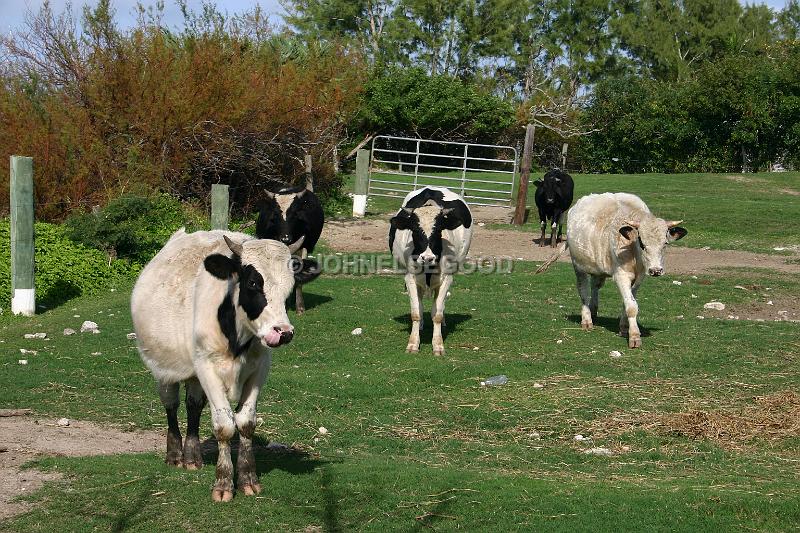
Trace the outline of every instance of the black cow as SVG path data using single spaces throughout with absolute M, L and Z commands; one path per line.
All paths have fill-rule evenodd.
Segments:
M 534 181 L 536 187 L 535 200 L 538 210 L 541 229 L 540 246 L 545 246 L 545 235 L 547 219 L 552 219 L 550 241 L 551 247 L 556 247 L 557 240 L 561 238 L 562 228 L 562 216 L 572 204 L 574 183 L 570 175 L 558 169 L 554 169 L 546 173 L 543 179 Z
M 277 240 L 291 247 L 296 247 L 296 242 L 301 241 L 301 245 L 297 253 L 303 260 L 312 252 L 321 234 L 324 222 L 324 211 L 318 198 L 312 191 L 301 186 L 290 188 L 284 188 L 275 193 L 267 192 L 267 199 L 260 204 L 259 215 L 256 224 L 256 236 L 261 239 L 272 239 Z M 296 303 L 295 307 L 297 314 L 302 314 L 305 310 L 302 289 L 302 284 L 298 282 L 295 286 Z

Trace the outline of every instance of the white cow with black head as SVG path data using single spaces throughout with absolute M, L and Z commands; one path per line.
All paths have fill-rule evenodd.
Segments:
M 219 448 L 215 485 L 212 490 L 213 501 L 229 501 L 233 495 L 233 471 L 229 443 L 237 428 L 241 438 L 237 465 L 239 490 L 248 496 L 260 492 L 252 446 L 258 395 L 270 368 L 271 349 L 289 343 L 295 332 L 287 317 L 285 303 L 296 281 L 309 281 L 320 273 L 315 262 L 290 258 L 294 250 L 277 241 L 257 239 L 245 234 L 217 230 L 187 234 L 181 228 L 143 270 L 136 283 L 131 296 L 131 312 L 141 358 L 158 382 L 159 394 L 167 413 L 168 429 L 166 463 L 195 470 L 203 465 L 198 433 L 201 413 L 207 400 L 211 404 L 212 426 Z M 178 424 L 179 385 L 183 380 L 186 389 L 187 435 L 183 444 Z
M 431 313 L 433 324 L 433 354 L 438 355 L 445 353 L 441 328 L 444 321 L 445 300 L 455 273 L 467 256 L 472 238 L 472 213 L 463 198 L 446 188 L 428 186 L 407 195 L 400 210 L 390 221 L 389 246 L 391 252 L 401 267 L 406 270 L 405 281 L 410 300 L 412 328 L 407 347 L 407 352 L 418 352 L 419 348 L 423 314 L 422 299 L 426 292 L 430 292 L 434 301 Z

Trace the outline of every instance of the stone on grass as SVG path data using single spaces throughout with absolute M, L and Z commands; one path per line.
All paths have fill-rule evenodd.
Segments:
M 318 431 L 320 435 L 324 435 L 328 434 L 328 430 L 323 426 L 319 427 Z
M 712 301 L 705 304 L 704 305 L 704 309 L 709 309 L 721 311 L 725 309 L 725 304 L 721 302 L 716 301 Z
M 27 339 L 44 339 L 47 337 L 47 333 L 41 332 L 38 333 L 24 334 L 24 338 Z
M 617 350 L 613 350 L 609 352 L 609 356 L 613 358 L 618 358 L 622 357 L 623 354 L 619 351 Z
M 67 418 L 61 418 L 56 421 L 57 425 L 61 427 L 68 427 L 70 424 L 70 420 Z
M 77 332 L 73 329 L 69 328 L 65 328 L 63 332 L 63 335 L 68 336 L 73 335 Z
M 35 350 L 29 350 L 22 348 L 19 349 L 22 355 L 37 355 L 38 352 Z
M 22 365 L 26 365 L 28 364 L 28 360 L 26 359 L 20 359 L 19 361 L 18 359 L 18 364 Z
M 584 454 L 603 456 L 609 457 L 614 455 L 610 449 L 603 447 L 597 447 L 584 450 Z
M 682 282 L 677 280 L 674 280 L 672 281 L 673 285 L 678 285 L 678 286 L 682 285 Z
M 80 330 L 81 333 L 88 332 L 95 333 L 99 333 L 99 328 L 98 324 L 92 321 L 87 320 L 82 323 Z
M 574 434 L 573 440 L 578 441 L 583 441 L 588 440 L 590 439 L 581 434 L 576 434 L 575 436 Z
M 129 340 L 136 340 L 137 338 L 136 333 L 134 332 L 126 334 L 126 338 Z
M 533 388 L 537 388 L 537 389 L 545 387 L 544 386 L 544 385 L 538 382 L 533 384 Z
M 355 336 L 361 335 L 363 333 L 363 329 L 359 327 L 352 330 L 351 334 Z

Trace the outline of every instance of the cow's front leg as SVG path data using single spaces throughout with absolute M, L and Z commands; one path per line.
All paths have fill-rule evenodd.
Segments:
M 445 301 L 453 278 L 452 274 L 444 274 L 442 282 L 437 292 L 434 296 L 434 301 L 432 310 L 433 330 L 432 344 L 433 350 L 433 354 L 439 356 L 443 355 L 445 350 L 444 348 L 442 332 L 442 326 L 444 322 Z
M 541 233 L 539 241 L 539 247 L 545 247 L 546 229 L 546 225 L 547 217 L 545 213 L 539 208 L 540 227 Z
M 167 440 L 167 448 L 165 462 L 170 465 L 175 466 L 182 466 L 182 459 L 183 455 L 182 446 L 182 439 L 178 423 L 177 413 L 179 406 L 179 383 L 171 383 L 167 384 L 159 382 L 158 387 L 159 395 L 166 412 L 168 425 Z
M 590 306 L 591 302 L 590 275 L 576 269 L 577 286 L 582 305 L 581 308 L 581 326 L 583 330 L 588 331 L 593 329 L 592 315 Z
M 596 321 L 597 320 L 599 304 L 599 290 L 603 285 L 605 281 L 605 277 L 593 275 L 591 277 L 591 294 L 590 309 L 592 321 Z
M 410 303 L 410 314 L 412 325 L 411 331 L 408 342 L 406 351 L 410 353 L 415 353 L 419 351 L 421 323 L 422 319 L 421 304 L 421 290 L 418 288 L 414 273 L 406 273 L 405 278 L 406 287 L 409 295 Z
M 637 290 L 639 285 L 633 283 L 629 274 L 625 273 L 619 273 L 613 276 L 623 299 L 623 311 L 620 317 L 620 335 L 624 337 L 627 335 L 629 348 L 636 348 L 641 347 L 641 336 L 637 321 L 638 311 L 638 304 L 635 297 L 635 286 Z
M 225 387 L 214 370 L 213 364 L 207 361 L 196 363 L 197 376 L 208 399 L 210 406 L 212 418 L 212 429 L 218 444 L 218 458 L 216 468 L 216 480 L 212 489 L 212 499 L 216 502 L 227 502 L 233 498 L 233 467 L 231 457 L 230 441 L 235 433 L 235 427 L 234 415 L 225 392 Z
M 240 441 L 237 463 L 237 474 L 238 478 L 237 485 L 238 490 L 246 496 L 258 494 L 263 490 L 258 480 L 255 456 L 253 448 L 253 441 L 256 419 L 256 406 L 260 389 L 264 382 L 270 365 L 270 353 L 266 352 L 262 356 L 257 371 L 252 374 L 244 384 L 240 404 L 235 416 L 236 425 L 239 431 Z
M 561 211 L 556 210 L 553 215 L 551 227 L 550 242 L 551 247 L 555 247 L 557 242 L 556 237 L 560 219 L 561 215 Z
M 201 415 L 206 403 L 206 397 L 198 378 L 191 378 L 185 382 L 186 392 L 185 402 L 187 413 L 187 432 L 183 448 L 183 465 L 188 470 L 195 470 L 203 467 L 203 462 L 202 451 L 199 438 L 199 428 Z

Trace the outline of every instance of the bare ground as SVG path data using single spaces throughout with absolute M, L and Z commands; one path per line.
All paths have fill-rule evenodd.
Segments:
M 11 501 L 17 497 L 38 489 L 45 481 L 59 480 L 60 474 L 53 472 L 45 472 L 35 469 L 20 469 L 21 465 L 39 456 L 84 456 L 157 451 L 164 447 L 165 436 L 159 432 L 145 431 L 126 432 L 105 426 L 101 426 L 86 422 L 70 420 L 69 427 L 59 427 L 54 419 L 37 419 L 28 416 L 0 417 L 0 477 L 3 481 L 0 485 L 0 521 L 28 510 L 30 506 L 27 502 Z
M 779 256 L 731 250 L 712 250 L 677 247 L 669 248 L 667 255 L 667 271 L 671 273 L 686 274 L 706 273 L 721 268 L 757 268 L 795 274 L 800 273 L 800 255 L 796 250 L 793 256 Z M 539 247 L 530 232 L 485 228 L 486 223 L 508 222 L 509 210 L 501 208 L 477 208 L 473 210 L 476 223 L 470 253 L 471 257 L 480 258 L 510 257 L 515 260 L 544 261 L 552 255 L 553 251 L 549 246 Z M 332 249 L 343 253 L 364 252 L 388 252 L 388 241 L 389 223 L 387 219 L 370 219 L 326 222 L 322 237 Z M 560 260 L 569 262 L 569 256 L 566 252 Z

